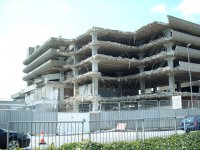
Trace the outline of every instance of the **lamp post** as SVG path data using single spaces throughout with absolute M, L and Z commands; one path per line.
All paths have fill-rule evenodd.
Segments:
M 193 102 L 192 89 L 192 85 L 191 81 L 192 83 L 191 70 L 191 66 L 190 59 L 189 48 L 191 45 L 192 44 L 187 44 L 187 50 L 188 58 L 189 68 L 189 72 L 190 86 L 190 90 L 191 102 L 191 106 L 193 109 Z

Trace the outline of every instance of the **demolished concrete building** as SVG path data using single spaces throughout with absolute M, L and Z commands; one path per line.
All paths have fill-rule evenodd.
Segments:
M 42 45 L 28 49 L 28 56 L 24 61 L 25 67 L 23 71 L 26 74 L 22 80 L 26 81 L 28 86 L 19 93 L 25 95 L 25 99 L 29 105 L 33 105 L 40 104 L 41 101 L 57 105 L 57 101 L 59 101 L 60 108 L 67 108 L 67 111 L 88 111 L 109 110 L 107 109 L 125 110 L 132 106 L 136 108 L 141 106 L 134 106 L 138 101 L 145 100 L 172 100 L 174 96 L 178 96 L 178 100 L 190 100 L 191 94 L 190 89 L 182 87 L 189 82 L 189 71 L 192 76 L 192 81 L 198 81 L 200 77 L 200 25 L 168 15 L 168 23 L 154 22 L 144 26 L 134 32 L 124 32 L 116 30 L 105 29 L 96 27 L 91 28 L 85 33 L 75 39 L 51 38 Z M 199 86 L 193 88 L 192 99 L 199 99 Z M 17 99 L 17 96 L 12 97 Z

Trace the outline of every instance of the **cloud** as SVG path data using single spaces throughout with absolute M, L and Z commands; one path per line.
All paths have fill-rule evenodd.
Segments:
M 165 4 L 157 4 L 153 6 L 150 10 L 151 13 L 156 13 L 167 14 L 167 9 Z
M 182 0 L 180 4 L 176 7 L 175 6 L 175 10 L 181 12 L 182 15 L 186 17 L 189 17 L 193 15 L 200 14 L 200 10 L 199 5 L 200 7 L 200 1 L 198 0 Z

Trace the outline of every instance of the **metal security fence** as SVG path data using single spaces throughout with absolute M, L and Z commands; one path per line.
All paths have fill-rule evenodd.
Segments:
M 164 118 L 171 117 L 182 118 L 189 115 L 196 115 L 200 114 L 200 109 L 194 108 L 192 109 L 155 109 L 143 110 L 125 111 L 111 111 L 94 113 L 90 113 L 90 120 L 93 121 L 109 121 L 118 119 L 119 120 L 134 120 L 144 118 Z
M 200 100 L 191 100 L 193 101 L 189 100 L 182 100 L 182 107 L 183 109 L 192 108 L 192 102 L 193 104 L 193 108 L 197 108 L 200 109 Z
M 91 121 L 90 123 L 90 127 L 89 140 L 96 142 L 104 143 L 120 141 L 131 141 L 141 139 L 143 140 L 147 138 L 158 137 L 166 137 L 178 133 L 177 127 L 178 129 L 179 120 L 176 118 L 145 118 L 147 119 L 127 120 L 123 120 L 103 121 Z M 179 131 L 179 133 L 182 133 L 182 132 Z
M 28 110 L 0 110 L 0 128 L 4 128 L 4 129 L 6 128 L 5 125 L 9 121 L 23 121 L 21 120 L 26 121 L 58 121 L 58 113 L 56 112 L 39 112 Z M 15 128 L 11 129 L 14 130 L 14 129 Z
M 180 126 L 180 118 L 172 117 L 166 118 L 150 118 L 130 120 L 123 120 L 101 121 L 90 121 L 88 122 L 84 120 L 82 121 L 60 122 L 54 121 L 56 122 L 8 122 L 7 131 L 7 144 L 10 149 L 15 141 L 15 147 L 17 144 L 21 147 L 25 147 L 28 149 L 45 148 L 52 145 L 56 147 L 60 147 L 62 145 L 66 143 L 76 142 L 80 142 L 84 140 L 89 140 L 95 142 L 106 143 L 118 141 L 126 141 L 143 140 L 148 138 L 159 137 L 166 137 L 170 136 L 174 134 L 182 134 L 186 132 L 180 129 L 179 124 Z M 89 124 L 89 132 L 85 127 L 86 124 Z M 14 131 L 9 130 L 14 127 Z
M 16 146 L 29 149 L 44 148 L 53 145 L 56 147 L 60 147 L 62 145 L 66 143 L 77 142 L 83 141 L 84 137 L 84 122 L 86 121 L 82 120 L 84 121 L 68 122 L 27 122 L 21 122 L 23 121 L 18 122 L 12 121 L 14 122 L 8 122 L 7 130 L 7 138 L 6 142 L 7 142 L 8 149 L 12 149 Z M 13 128 L 14 125 L 14 130 L 10 130 L 13 129 Z
M 18 111 L 20 112 L 12 111 L 0 111 L 0 129 L 7 129 L 7 130 L 22 134 L 24 138 L 28 133 L 30 141 L 28 148 L 31 149 L 50 146 L 52 144 L 58 147 L 65 143 L 76 142 L 87 140 L 104 143 L 116 141 L 130 141 L 140 139 L 144 139 L 154 137 L 164 137 L 169 136 L 173 134 L 181 134 L 185 132 L 182 124 L 182 130 L 180 130 L 180 123 L 182 119 L 186 116 L 191 115 L 200 115 L 200 109 L 192 108 L 194 109 L 179 109 L 175 110 L 171 109 L 153 109 L 145 110 L 123 111 L 98 112 L 82 113 L 62 113 Z M 7 142 L 11 141 L 11 145 L 15 145 L 18 141 L 16 137 L 14 141 L 13 138 L 8 138 Z M 41 145 L 41 137 L 44 137 L 45 144 Z M 17 143 L 22 147 L 22 143 Z M 5 132 L 7 137 L 7 131 L 2 131 Z M 25 120 L 27 121 L 20 121 Z

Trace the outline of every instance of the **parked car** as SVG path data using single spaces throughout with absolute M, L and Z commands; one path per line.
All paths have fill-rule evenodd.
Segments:
M 13 131 L 9 131 L 9 138 L 8 145 L 8 149 L 23 148 L 28 147 L 30 143 L 30 135 L 25 133 L 18 133 Z M 7 134 L 8 130 L 2 129 L 0 129 L 0 149 L 6 149 L 7 147 Z
M 191 131 L 200 130 L 200 115 L 189 115 L 191 116 L 187 116 L 183 119 L 181 121 L 180 127 L 181 129 L 186 131 L 186 133 L 190 132 Z

